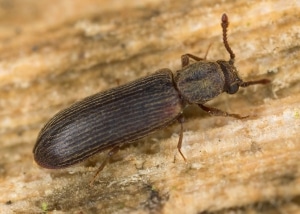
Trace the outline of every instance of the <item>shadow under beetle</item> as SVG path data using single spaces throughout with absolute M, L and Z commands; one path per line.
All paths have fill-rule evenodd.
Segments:
M 170 124 L 175 120 L 180 121 L 181 127 L 177 149 L 185 161 L 186 159 L 181 151 L 183 132 L 183 122 L 182 111 L 187 105 L 196 104 L 205 111 L 212 115 L 219 116 L 229 116 L 240 119 L 244 117 L 237 114 L 230 114 L 215 108 L 203 105 L 208 101 L 216 97 L 223 92 L 230 94 L 236 93 L 240 87 L 246 87 L 250 85 L 270 83 L 267 79 L 245 82 L 237 76 L 237 70 L 234 65 L 235 55 L 227 42 L 227 29 L 229 24 L 227 14 L 222 14 L 221 23 L 223 34 L 223 43 L 230 56 L 229 61 L 221 60 L 211 61 L 189 54 L 181 55 L 182 69 L 173 74 L 171 70 L 166 68 L 158 70 L 153 74 L 139 79 L 129 83 L 88 97 L 59 112 L 43 127 L 38 136 L 36 145 L 33 150 L 35 160 L 40 166 L 53 169 L 64 168 L 80 162 L 97 153 L 105 150 L 111 149 L 95 175 L 94 179 L 104 167 L 110 157 L 117 152 L 122 143 L 129 143 L 144 137 L 149 134 Z M 190 58 L 197 62 L 190 64 Z

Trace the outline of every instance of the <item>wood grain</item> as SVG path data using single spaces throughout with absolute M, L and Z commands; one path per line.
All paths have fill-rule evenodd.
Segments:
M 300 35 L 300 1 L 269 0 L 265 1 L 194 1 L 138 1 L 63 0 L 54 2 L 49 0 L 39 1 L 28 0 L 24 1 L 1 1 L 0 8 L 0 191 L 0 213 L 40 213 L 44 211 L 63 213 L 225 213 L 233 212 L 270 213 L 296 213 L 300 211 L 300 92 Z M 190 53 L 203 57 L 211 43 L 207 59 L 229 59 L 222 43 L 220 20 L 225 11 L 229 17 L 228 40 L 236 56 L 236 66 L 244 81 L 266 78 L 272 79 L 272 84 L 243 89 L 236 95 L 222 95 L 208 104 L 226 111 L 251 116 L 243 120 L 219 117 L 210 117 L 195 107 L 189 108 L 185 113 L 183 152 L 189 162 L 184 162 L 176 150 L 180 125 L 175 124 L 119 152 L 101 174 L 93 187 L 89 187 L 89 181 L 106 154 L 102 153 L 81 164 L 62 170 L 46 170 L 38 167 L 33 161 L 32 150 L 40 129 L 54 114 L 77 100 L 152 73 L 161 68 L 169 68 L 173 71 L 180 69 L 180 55 Z

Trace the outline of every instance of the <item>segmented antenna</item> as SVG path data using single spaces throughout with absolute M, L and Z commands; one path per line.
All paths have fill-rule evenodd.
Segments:
M 222 21 L 221 25 L 223 30 L 223 42 L 225 47 L 227 51 L 230 55 L 230 59 L 229 62 L 230 64 L 234 64 L 235 56 L 235 55 L 229 45 L 227 39 L 227 29 L 229 25 L 228 17 L 225 12 L 222 16 L 221 21 Z

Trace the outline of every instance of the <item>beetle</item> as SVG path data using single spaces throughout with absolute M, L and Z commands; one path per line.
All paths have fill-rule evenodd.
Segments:
M 245 82 L 238 76 L 236 67 L 234 66 L 235 56 L 227 40 L 227 30 L 229 23 L 227 15 L 223 13 L 221 21 L 223 36 L 223 43 L 230 56 L 228 61 L 224 60 L 210 61 L 191 54 L 184 54 L 181 58 L 182 69 L 174 73 L 168 68 L 161 69 L 152 74 L 115 88 L 95 94 L 84 99 L 57 113 L 41 130 L 33 150 L 35 162 L 44 168 L 57 169 L 68 167 L 85 160 L 95 154 L 110 149 L 105 159 L 98 170 L 96 175 L 101 171 L 110 157 L 117 152 L 120 146 L 125 143 L 130 143 L 142 138 L 151 133 L 168 125 L 176 120 L 180 122 L 181 127 L 177 149 L 185 161 L 186 159 L 181 151 L 183 132 L 183 118 L 182 114 L 185 107 L 192 104 L 196 104 L 205 111 L 212 115 L 219 116 L 229 116 L 240 119 L 245 118 L 237 114 L 230 114 L 215 108 L 203 105 L 222 93 L 234 94 L 242 87 L 258 84 L 265 84 L 271 82 L 267 79 Z M 190 59 L 194 59 L 195 63 L 190 63 Z

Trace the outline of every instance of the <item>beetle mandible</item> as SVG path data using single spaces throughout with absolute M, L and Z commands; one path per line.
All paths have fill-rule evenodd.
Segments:
M 245 87 L 256 84 L 265 84 L 271 82 L 266 79 L 244 82 L 237 74 L 237 70 L 234 65 L 235 55 L 227 42 L 227 29 L 229 24 L 227 15 L 223 14 L 221 20 L 223 35 L 223 43 L 230 56 L 229 61 L 223 60 L 211 61 L 189 54 L 185 54 L 181 56 L 182 69 L 173 74 L 171 70 L 166 68 L 159 70 L 152 74 L 121 86 L 90 96 L 57 113 L 42 129 L 39 134 L 33 150 L 35 160 L 40 166 L 53 169 L 64 168 L 80 162 L 97 153 L 111 148 L 95 176 L 103 169 L 109 158 L 116 152 L 122 144 L 132 142 L 144 137 L 155 131 L 168 125 L 175 120 L 180 121 L 181 129 L 177 149 L 185 161 L 186 159 L 181 151 L 183 132 L 183 121 L 182 112 L 187 105 L 196 104 L 205 111 L 212 115 L 244 118 L 237 114 L 231 114 L 203 104 L 224 92 L 231 94 L 236 93 L 240 87 Z M 190 58 L 196 61 L 190 64 Z

